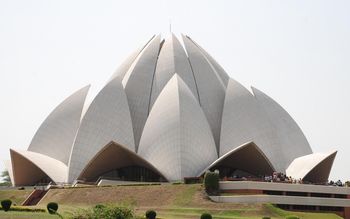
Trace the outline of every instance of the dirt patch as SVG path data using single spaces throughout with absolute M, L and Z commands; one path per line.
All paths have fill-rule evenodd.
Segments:
M 128 203 L 134 205 L 135 207 L 148 206 L 168 206 L 173 204 L 177 198 L 187 191 L 189 186 L 183 185 L 152 185 L 148 186 L 124 186 L 102 187 L 96 187 L 60 189 L 51 189 L 39 204 L 45 204 L 51 201 L 54 201 L 66 205 L 94 205 L 100 203 Z

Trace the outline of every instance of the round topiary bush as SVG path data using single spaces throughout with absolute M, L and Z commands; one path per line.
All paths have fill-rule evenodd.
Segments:
M 146 215 L 146 218 L 149 219 L 156 219 L 156 212 L 153 210 L 148 210 L 145 215 Z
M 50 214 L 56 214 L 58 209 L 58 204 L 55 202 L 51 202 L 47 204 L 47 209 Z
M 4 211 L 7 212 L 10 208 L 12 204 L 12 201 L 8 199 L 3 200 L 1 201 L 1 205 Z
M 212 219 L 212 218 L 211 214 L 207 213 L 203 213 L 200 218 L 201 219 Z

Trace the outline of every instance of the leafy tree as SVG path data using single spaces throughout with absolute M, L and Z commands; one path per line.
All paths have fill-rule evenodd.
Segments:
M 2 171 L 0 176 L 2 179 L 0 180 L 1 182 L 0 181 L 0 186 L 11 186 L 11 182 L 8 171 L 6 170 L 4 171 Z
M 3 170 L 5 171 L 2 171 L 1 175 L 3 183 L 4 182 L 11 182 L 10 178 L 9 173 L 7 170 Z

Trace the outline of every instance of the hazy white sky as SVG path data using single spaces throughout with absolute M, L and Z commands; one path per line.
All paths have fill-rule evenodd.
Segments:
M 96 94 L 127 55 L 144 43 L 154 34 L 160 33 L 169 34 L 169 19 L 175 34 L 186 33 L 204 48 L 222 65 L 229 75 L 247 87 L 254 86 L 272 97 L 286 109 L 301 127 L 315 152 L 326 152 L 337 148 L 338 152 L 330 179 L 350 180 L 349 162 L 350 146 L 349 140 L 350 130 L 350 1 L 333 0 L 325 1 L 286 0 L 276 1 L 217 1 L 192 1 L 188 0 L 160 1 L 151 0 L 145 1 L 104 1 L 4 0 L 0 0 L 0 98 L 1 102 L 0 115 L 0 161 L 9 160 L 9 148 L 26 149 L 37 129 L 49 113 L 62 101 L 73 92 L 88 84 L 92 84 L 92 93 Z M 5 168 L 1 161 L 0 170 Z

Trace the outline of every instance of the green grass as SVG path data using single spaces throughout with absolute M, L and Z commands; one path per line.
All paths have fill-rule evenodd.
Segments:
M 195 185 L 188 185 L 188 188 L 184 191 L 176 196 L 176 197 L 173 203 L 175 207 L 176 206 L 187 206 L 191 204 L 194 194 L 199 190 L 197 185 L 193 184 Z M 174 186 L 176 186 L 175 184 Z
M 193 208 L 179 207 L 177 208 L 173 208 L 165 209 L 164 212 L 168 215 L 192 215 L 197 216 L 202 214 L 203 213 L 209 213 L 213 215 L 217 218 L 234 218 L 238 217 L 243 218 L 247 218 L 243 216 L 240 215 L 243 213 L 248 211 L 253 212 L 257 210 L 255 209 L 245 209 L 225 210 L 208 209 L 202 208 Z
M 294 215 L 291 212 L 287 211 L 286 211 L 275 206 L 271 204 L 267 204 L 263 206 L 269 211 L 277 216 L 284 217 Z
M 20 205 L 33 190 L 0 190 L 0 200 L 9 199 L 14 203 L 12 204 Z
M 343 218 L 335 214 L 329 213 L 317 213 L 299 212 L 294 212 L 284 210 L 277 207 L 271 204 L 267 204 L 266 203 L 265 208 L 269 210 L 269 211 L 277 216 L 284 218 L 287 216 L 291 216 L 293 215 L 297 216 L 301 219 L 341 219 Z
M 48 213 L 37 213 L 25 212 L 7 211 L 9 212 L 0 211 L 0 218 L 3 219 L 46 219 L 46 218 L 50 219 L 59 218 L 59 217 L 55 215 L 51 215 Z

